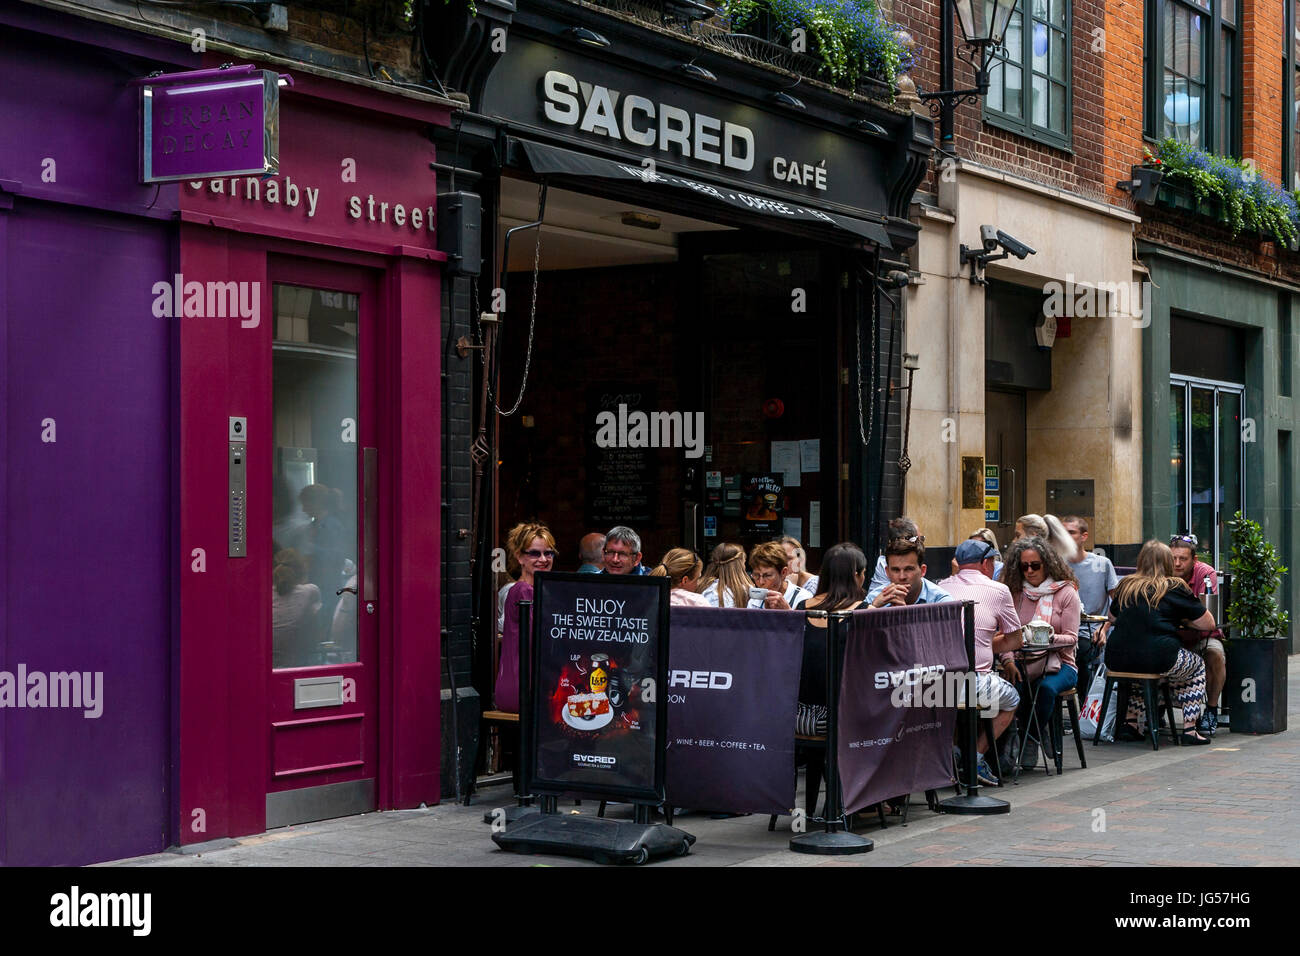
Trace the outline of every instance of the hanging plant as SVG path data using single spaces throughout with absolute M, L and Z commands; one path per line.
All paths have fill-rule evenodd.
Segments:
M 888 22 L 876 0 L 725 0 L 723 7 L 734 32 L 749 32 L 767 16 L 773 28 L 787 35 L 794 35 L 795 30 L 805 31 L 808 53 L 821 61 L 823 77 L 832 82 L 852 86 L 863 76 L 874 76 L 893 86 L 897 77 L 911 69 L 914 51 L 900 39 L 900 28 Z
M 1225 219 L 1235 236 L 1245 229 L 1261 233 L 1284 245 L 1292 245 L 1300 235 L 1300 207 L 1295 194 L 1261 176 L 1253 164 L 1215 155 L 1167 137 L 1158 144 L 1158 156 L 1146 150 L 1146 162 L 1163 166 L 1167 180 L 1183 180 L 1191 186 L 1198 202 L 1214 197 L 1222 203 Z

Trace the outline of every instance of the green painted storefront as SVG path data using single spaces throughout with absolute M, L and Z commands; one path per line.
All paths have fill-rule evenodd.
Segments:
M 1221 550 L 1220 570 L 1226 570 L 1228 541 L 1222 527 L 1239 495 L 1245 515 L 1259 521 L 1288 568 L 1300 555 L 1300 523 L 1295 519 L 1299 401 L 1295 395 L 1293 318 L 1300 303 L 1300 287 L 1273 281 L 1157 245 L 1138 242 L 1138 257 L 1150 271 L 1149 325 L 1143 330 L 1143 381 L 1147 384 L 1143 415 L 1143 537 L 1163 540 L 1186 530 L 1200 530 L 1202 540 L 1212 538 L 1217 527 Z M 1288 612 L 1300 607 L 1300 572 L 1285 577 L 1281 599 Z

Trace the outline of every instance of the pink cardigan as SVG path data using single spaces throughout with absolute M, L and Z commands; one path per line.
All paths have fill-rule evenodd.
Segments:
M 1077 588 L 1068 584 L 1053 594 L 1053 604 L 1049 622 L 1054 632 L 1052 641 L 1053 655 L 1059 658 L 1061 664 L 1077 668 L 1075 654 L 1081 609 Z M 1034 618 L 1038 604 L 1022 591 L 1017 604 L 1018 616 L 1023 625 Z M 1051 671 L 1052 666 L 1049 659 L 1048 670 Z

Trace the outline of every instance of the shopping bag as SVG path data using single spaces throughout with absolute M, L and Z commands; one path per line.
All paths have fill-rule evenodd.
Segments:
M 1099 718 L 1102 728 L 1101 738 L 1109 742 L 1114 740 L 1118 694 L 1113 694 L 1105 715 L 1101 718 L 1101 707 L 1105 689 L 1107 672 L 1103 659 L 1098 665 L 1097 671 L 1090 688 L 1079 718 L 1079 732 L 1086 739 L 1092 738 L 1096 733 Z

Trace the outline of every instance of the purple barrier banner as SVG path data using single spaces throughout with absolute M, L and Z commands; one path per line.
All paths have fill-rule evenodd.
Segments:
M 670 609 L 672 643 L 669 656 L 666 796 L 673 806 L 741 812 L 789 813 L 795 801 L 794 735 L 805 617 L 804 613 L 745 609 L 711 609 L 676 606 Z
M 839 707 L 838 754 L 844 809 L 851 813 L 888 798 L 952 784 L 952 745 L 956 717 L 955 700 L 944 699 L 939 707 L 934 705 L 935 695 L 915 693 L 923 685 L 955 686 L 943 676 L 968 670 L 963 623 L 963 605 L 957 601 L 937 604 L 853 611 L 845 650 Z

